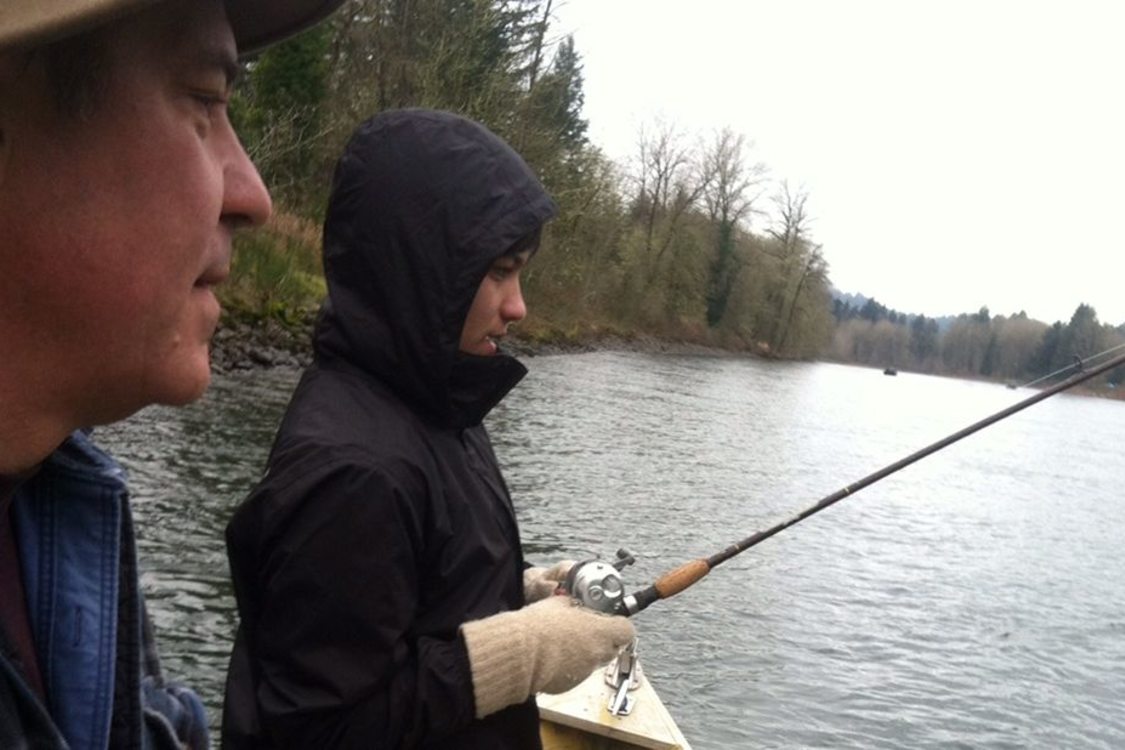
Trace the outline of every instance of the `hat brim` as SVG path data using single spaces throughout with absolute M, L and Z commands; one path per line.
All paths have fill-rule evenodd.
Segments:
M 0 13 L 0 50 L 12 47 L 27 47 L 55 41 L 129 14 L 161 0 L 0 0 L 5 6 Z M 223 0 L 234 33 L 240 56 L 254 54 L 321 21 L 342 4 L 344 0 Z
M 5 7 L 0 12 L 0 50 L 16 47 L 31 47 L 61 39 L 133 12 L 155 0 L 86 0 L 82 2 L 74 0 L 4 0 Z
M 226 5 L 228 19 L 233 29 L 240 57 L 253 54 L 273 44 L 296 34 L 323 20 L 342 4 L 344 0 L 227 0 Z

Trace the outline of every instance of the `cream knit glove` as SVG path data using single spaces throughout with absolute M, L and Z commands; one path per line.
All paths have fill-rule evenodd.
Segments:
M 574 560 L 562 560 L 549 568 L 531 567 L 524 570 L 523 579 L 525 602 L 529 604 L 540 600 L 553 594 L 558 587 L 565 579 L 572 567 L 576 564 Z
M 518 610 L 506 612 L 463 624 L 460 629 L 468 652 L 472 676 L 477 718 L 482 718 L 507 706 L 521 702 L 538 692 L 558 693 L 566 691 L 583 680 L 597 667 L 608 662 L 636 636 L 632 622 L 623 617 L 605 615 L 583 607 L 569 596 L 552 596 Z

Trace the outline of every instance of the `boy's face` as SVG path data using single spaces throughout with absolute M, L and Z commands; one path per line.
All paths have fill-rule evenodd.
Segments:
M 232 234 L 237 225 L 263 223 L 271 212 L 269 195 L 232 129 L 225 109 L 237 57 L 234 40 L 220 0 L 170 0 L 118 22 L 104 31 L 107 62 L 106 84 L 92 115 L 66 117 L 56 111 L 40 55 L 22 63 L 0 55 L 0 106 L 18 100 L 23 106 L 0 113 L 0 238 L 0 336 L 17 340 L 23 351 L 36 350 L 58 407 L 67 409 L 80 424 L 97 424 L 121 418 L 150 403 L 182 404 L 199 397 L 210 380 L 209 341 L 218 321 L 219 306 L 212 289 L 229 273 Z
M 478 288 L 462 329 L 459 348 L 461 352 L 481 356 L 492 356 L 498 352 L 499 341 L 507 332 L 508 325 L 523 319 L 527 311 L 520 288 L 520 274 L 530 258 L 531 251 L 527 250 L 515 255 L 502 256 L 494 262 Z

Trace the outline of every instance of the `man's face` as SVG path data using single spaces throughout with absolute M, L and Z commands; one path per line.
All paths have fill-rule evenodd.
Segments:
M 96 424 L 120 418 L 151 402 L 179 404 L 198 398 L 210 380 L 209 345 L 220 311 L 212 288 L 228 275 L 234 227 L 264 222 L 270 211 L 269 196 L 230 125 L 225 105 L 236 60 L 235 44 L 220 0 L 170 0 L 119 22 L 104 32 L 108 67 L 106 85 L 91 116 L 63 116 L 54 108 L 41 57 L 17 69 L 11 60 L 0 59 L 6 102 L 19 101 L 23 106 L 0 115 L 4 135 L 0 169 L 0 335 L 18 340 L 18 351 L 35 351 L 38 365 L 55 396 L 55 407 L 71 411 L 80 424 Z
M 520 273 L 530 258 L 530 250 L 515 255 L 503 256 L 494 261 L 478 289 L 466 318 L 461 334 L 459 348 L 461 352 L 482 356 L 491 356 L 497 353 L 499 340 L 506 334 L 508 325 L 523 319 L 527 312 L 520 288 Z

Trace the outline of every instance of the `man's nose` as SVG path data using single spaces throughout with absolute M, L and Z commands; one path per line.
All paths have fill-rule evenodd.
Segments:
M 272 212 L 272 204 L 270 196 L 256 168 L 243 148 L 241 142 L 237 142 L 231 159 L 224 171 L 224 194 L 223 215 L 225 219 L 241 226 L 260 226 L 267 221 Z

